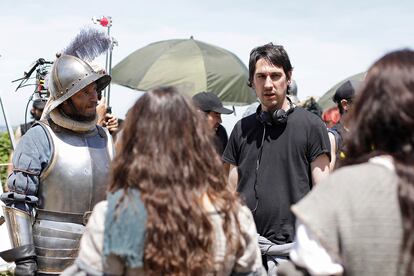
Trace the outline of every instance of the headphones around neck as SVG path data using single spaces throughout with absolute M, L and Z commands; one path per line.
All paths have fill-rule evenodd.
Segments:
M 273 125 L 279 125 L 286 124 L 288 117 L 289 114 L 293 112 L 295 107 L 294 105 L 289 98 L 287 98 L 290 106 L 288 110 L 286 111 L 283 109 L 278 109 L 273 112 L 262 111 L 261 109 L 261 105 L 259 105 L 256 112 L 256 116 L 259 121 L 264 124 Z

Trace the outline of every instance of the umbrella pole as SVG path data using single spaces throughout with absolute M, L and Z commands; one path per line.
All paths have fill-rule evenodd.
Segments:
M 92 16 L 92 20 L 95 24 L 99 24 L 98 23 L 103 27 L 107 28 L 107 34 L 108 36 L 111 40 L 111 44 L 109 48 L 106 53 L 105 70 L 108 75 L 111 75 L 112 59 L 112 53 L 113 47 L 116 42 L 114 39 L 110 37 L 110 29 L 112 25 L 112 18 L 109 16 L 103 16 L 99 18 L 93 17 Z M 106 98 L 107 112 L 111 113 L 109 105 L 110 91 L 110 82 L 107 87 L 104 89 L 103 94 Z
M 111 77 L 112 73 L 112 55 L 114 44 L 115 43 L 111 37 L 111 45 L 109 49 L 108 69 L 108 73 Z M 109 109 L 110 107 L 110 89 L 111 83 L 109 83 L 107 87 L 107 97 L 106 95 L 107 105 Z M 109 33 L 109 29 L 108 27 L 108 31 Z
M 111 61 L 110 60 L 112 57 L 112 45 L 111 45 L 106 54 L 106 60 L 105 69 L 108 74 L 111 75 L 111 70 L 110 65 Z M 104 94 L 106 98 L 106 103 L 108 107 L 109 105 L 109 100 L 110 82 L 109 84 L 105 89 Z M 109 38 L 110 36 L 110 29 L 111 25 L 110 23 L 107 27 L 107 32 Z
M 111 38 L 111 44 L 107 52 L 106 60 L 107 64 L 106 65 L 106 70 L 107 72 L 111 77 L 112 73 L 112 55 L 114 46 L 117 45 L 117 41 L 112 37 Z M 111 113 L 110 100 L 110 93 L 111 83 L 109 83 L 105 90 L 106 91 L 105 96 L 106 94 L 106 103 L 108 107 L 108 113 Z M 108 36 L 110 36 L 110 28 L 112 25 L 112 21 L 111 19 L 111 24 L 108 25 Z

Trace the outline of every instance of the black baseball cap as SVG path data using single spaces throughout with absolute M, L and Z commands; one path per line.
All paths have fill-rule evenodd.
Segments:
M 224 107 L 217 95 L 212 92 L 200 92 L 192 97 L 194 103 L 196 107 L 205 112 L 209 112 L 211 111 L 216 112 L 222 114 L 229 114 L 233 113 L 233 111 Z
M 353 99 L 355 95 L 355 93 L 361 84 L 361 81 L 355 80 L 347 80 L 342 84 L 338 87 L 332 99 L 335 103 L 339 103 L 344 99 L 349 101 Z
M 35 99 L 33 102 L 33 107 L 40 110 L 43 110 L 46 104 L 46 100 L 44 99 Z

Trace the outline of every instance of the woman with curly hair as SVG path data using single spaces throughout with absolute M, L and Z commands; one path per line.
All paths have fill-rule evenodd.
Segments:
M 350 128 L 347 143 L 347 158 L 343 160 L 342 168 L 335 172 L 299 203 L 292 208 L 299 221 L 297 229 L 297 245 L 290 255 L 296 267 L 291 264 L 286 264 L 282 267 L 280 275 L 301 275 L 291 270 L 304 269 L 312 275 L 414 275 L 414 54 L 413 50 L 401 50 L 387 54 L 372 65 L 350 112 L 347 124 Z
M 171 87 L 156 88 L 144 94 L 129 111 L 125 121 L 116 158 L 113 162 L 109 182 L 109 193 L 106 201 L 97 204 L 91 216 L 81 243 L 80 253 L 75 265 L 66 270 L 64 275 L 73 275 L 85 273 L 96 275 L 226 275 L 241 273 L 245 275 L 262 273 L 261 255 L 258 247 L 255 225 L 250 211 L 240 203 L 237 195 L 228 187 L 221 160 L 214 148 L 210 131 L 191 101 Z

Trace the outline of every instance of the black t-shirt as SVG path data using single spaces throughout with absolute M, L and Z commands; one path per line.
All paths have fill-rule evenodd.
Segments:
M 215 138 L 214 140 L 216 148 L 217 151 L 220 156 L 223 154 L 224 150 L 225 149 L 228 142 L 228 136 L 225 128 L 221 125 L 220 124 L 216 131 L 214 138 Z
M 293 241 L 295 228 L 294 227 L 295 219 L 290 210 L 290 206 L 302 198 L 312 188 L 311 164 L 318 156 L 325 153 L 330 157 L 330 144 L 326 127 L 319 117 L 297 106 L 293 112 L 289 114 L 287 123 L 280 125 L 265 125 L 259 121 L 255 113 L 239 121 L 234 128 L 230 136 L 228 144 L 223 155 L 223 160 L 238 167 L 239 180 L 238 185 L 238 190 L 241 196 L 251 210 L 257 209 L 253 214 L 259 234 L 276 243 L 281 244 Z M 264 129 L 266 130 L 256 181 L 256 164 L 258 160 Z M 255 194 L 255 181 L 256 185 L 257 201 Z

